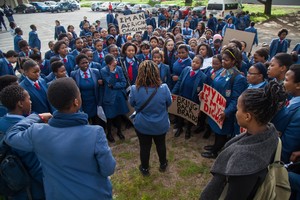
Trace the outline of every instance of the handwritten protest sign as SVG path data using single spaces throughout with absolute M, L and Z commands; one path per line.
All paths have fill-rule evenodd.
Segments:
M 202 111 L 212 118 L 217 124 L 220 128 L 222 128 L 223 122 L 219 121 L 219 114 L 223 112 L 225 110 L 226 104 L 226 99 L 217 91 L 213 88 L 206 84 L 204 84 L 204 86 L 200 96 L 201 102 L 200 110 Z
M 117 19 L 119 27 L 119 30 L 120 34 L 125 34 L 138 32 L 145 31 L 147 28 L 146 20 L 145 16 L 143 12 L 140 12 L 142 13 L 127 15 L 119 15 Z
M 182 117 L 187 120 L 191 122 L 197 126 L 199 110 L 199 105 L 192 101 L 181 96 L 176 95 L 172 94 L 172 103 L 168 110 L 169 113 Z

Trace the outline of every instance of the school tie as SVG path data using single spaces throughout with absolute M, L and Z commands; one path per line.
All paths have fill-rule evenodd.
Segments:
M 37 90 L 40 90 L 40 87 L 38 82 L 36 82 L 38 81 L 34 82 L 34 85 Z
M 195 71 L 190 71 L 190 77 L 196 76 L 195 75 Z
M 100 59 L 104 58 L 103 57 L 102 53 L 100 53 L 99 56 Z
M 169 52 L 168 55 L 170 59 L 172 56 L 172 52 Z
M 178 62 L 181 63 L 182 63 L 182 59 L 179 59 Z
M 85 72 L 83 72 L 84 76 L 84 79 L 88 79 L 88 74 L 85 70 Z
M 118 73 L 116 73 L 115 76 L 116 79 L 120 78 L 119 77 Z
M 133 79 L 133 61 L 130 61 L 129 63 L 128 72 L 128 76 L 131 82 Z
M 63 62 L 66 63 L 67 63 L 67 59 L 65 58 L 63 58 Z
M 147 54 L 145 57 L 146 60 L 149 60 L 149 58 Z
M 12 67 L 12 64 L 10 63 L 7 64 L 9 65 L 7 66 Z

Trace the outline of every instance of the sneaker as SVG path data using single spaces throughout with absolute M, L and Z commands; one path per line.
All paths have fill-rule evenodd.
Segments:
M 142 167 L 142 164 L 141 166 L 140 164 L 139 169 L 143 176 L 149 176 L 150 175 L 149 170 L 149 168 L 146 169 Z
M 164 164 L 160 164 L 159 172 L 160 171 L 161 172 L 165 172 L 167 168 L 168 164 L 168 162 L 167 160 Z

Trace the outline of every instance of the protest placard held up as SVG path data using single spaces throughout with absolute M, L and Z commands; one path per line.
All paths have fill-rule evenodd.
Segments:
M 119 15 L 117 19 L 119 26 L 119 30 L 120 34 L 125 34 L 139 32 L 145 31 L 147 28 L 147 27 L 145 15 L 142 11 L 142 13 L 133 14 L 129 15 Z

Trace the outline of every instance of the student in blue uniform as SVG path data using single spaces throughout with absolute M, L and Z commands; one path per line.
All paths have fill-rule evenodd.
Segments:
M 79 36 L 81 37 L 84 36 L 88 37 L 86 36 L 92 36 L 92 33 L 89 29 L 90 25 L 89 22 L 84 22 L 83 27 L 82 31 L 81 29 Z
M 227 20 L 227 22 L 224 26 L 222 30 L 222 33 L 221 34 L 223 38 L 225 35 L 226 30 L 227 28 L 232 29 L 234 29 L 235 31 L 236 28 L 233 22 L 233 18 L 231 17 L 230 16 Z
M 99 71 L 99 73 L 102 67 L 103 67 L 102 65 L 98 63 L 93 61 L 93 51 L 91 49 L 85 48 L 83 49 L 82 49 L 81 53 L 86 55 L 88 57 L 89 61 L 89 67 L 92 68 L 98 69 Z M 76 66 L 76 70 L 78 67 L 79 66 Z
M 287 39 L 286 41 L 286 37 L 288 34 L 288 30 L 286 29 L 281 29 L 278 33 L 278 38 L 273 39 L 270 44 L 269 55 L 270 55 L 270 59 L 276 55 L 278 53 L 287 53 L 288 47 L 289 45 Z
M 23 40 L 23 36 L 22 38 L 23 32 L 21 28 L 17 28 L 15 29 L 14 44 L 14 50 L 18 53 L 21 51 L 18 44 L 19 42 L 19 41 Z
M 166 40 L 163 47 L 164 57 L 163 61 L 165 65 L 166 64 L 169 65 L 171 74 L 172 72 L 173 64 L 174 64 L 176 60 L 175 55 L 177 53 L 175 47 L 174 40 L 170 38 L 168 39 L 166 39 Z
M 38 36 L 37 31 L 37 27 L 33 24 L 31 25 L 30 26 L 30 27 L 32 31 L 29 32 L 29 40 L 28 38 L 29 45 L 31 49 L 36 48 L 39 50 L 41 49 L 41 42 Z
M 103 41 L 100 39 L 94 41 L 94 46 L 96 50 L 94 51 L 93 56 L 93 61 L 99 63 L 101 65 L 103 64 L 105 55 L 104 56 L 103 47 Z
M 6 87 L 10 85 L 17 85 L 18 83 L 18 77 L 14 75 L 3 75 L 5 76 L 0 76 L 0 92 Z M 6 107 L 2 104 L 1 99 L 0 101 L 0 117 L 2 117 L 7 114 L 8 111 Z
M 241 64 L 242 58 L 241 53 L 238 48 L 234 47 L 228 47 L 222 50 L 222 59 L 223 69 L 219 76 L 216 76 L 212 82 L 211 86 L 219 92 L 222 96 L 226 98 L 226 106 L 225 111 L 221 113 L 218 117 L 220 122 L 224 122 L 221 129 L 210 117 L 208 121 L 210 126 L 215 134 L 215 140 L 214 145 L 205 147 L 205 150 L 209 150 L 209 151 L 201 153 L 202 156 L 206 158 L 216 158 L 219 152 L 223 147 L 227 141 L 235 135 L 238 130 L 236 130 L 237 128 L 235 116 L 237 103 L 237 99 L 241 94 L 248 86 L 246 79 L 238 70 L 238 68 Z
M 62 61 L 58 60 L 59 61 L 55 61 L 51 63 L 51 68 L 52 72 L 54 75 L 54 79 L 46 84 L 48 85 L 48 88 L 50 84 L 55 80 L 61 78 L 68 77 L 64 64 Z
M 137 52 L 137 46 L 132 43 L 125 43 L 123 47 L 122 46 L 122 50 L 121 54 L 124 55 L 118 61 L 118 66 L 121 66 L 125 77 L 127 82 L 127 87 L 132 85 L 135 84 L 136 78 L 138 74 L 138 69 L 140 62 L 140 60 L 135 56 Z
M 0 76 L 7 75 L 15 75 L 14 69 L 12 65 L 18 61 L 18 53 L 12 50 L 10 50 L 6 53 L 2 53 L 4 54 L 4 58 L 1 58 L 0 61 Z
M 190 27 L 189 29 L 190 26 L 190 22 L 189 21 L 185 21 L 184 24 L 184 28 L 182 30 L 182 35 L 184 36 L 185 42 L 187 45 L 189 41 L 192 37 L 193 35 L 193 31 Z
M 17 123 L 6 135 L 5 142 L 11 146 L 21 150 L 35 153 L 40 161 L 43 170 L 46 199 L 112 199 L 112 186 L 108 176 L 114 173 L 116 162 L 113 156 L 105 138 L 105 134 L 102 127 L 88 125 L 87 115 L 81 112 L 78 112 L 81 106 L 81 101 L 80 92 L 74 81 L 69 78 L 62 78 L 53 82 L 50 86 L 48 92 L 49 101 L 58 111 L 54 113 L 52 119 L 50 114 L 40 115 L 33 114 Z
M 163 51 L 162 51 L 157 48 L 156 48 L 152 50 L 152 59 L 157 65 L 159 70 L 160 78 L 162 82 L 163 83 L 167 84 L 170 89 L 171 79 L 170 70 L 169 66 L 163 63 L 164 56 Z
M 105 127 L 105 123 L 97 116 L 97 106 L 100 106 L 102 102 L 101 97 L 102 99 L 102 92 L 100 88 L 100 85 L 101 75 L 98 69 L 90 68 L 89 67 L 89 63 L 88 58 L 85 54 L 81 54 L 76 57 L 76 64 L 78 65 L 79 69 L 76 70 L 71 73 L 70 77 L 72 77 L 75 81 L 80 90 L 82 102 L 82 111 L 84 111 L 88 116 L 88 118 L 91 124 L 96 125 L 102 125 L 102 127 Z
M 112 125 L 113 123 L 117 128 L 117 134 L 120 139 L 124 141 L 125 137 L 122 133 L 121 128 L 121 116 L 129 112 L 127 105 L 126 98 L 127 98 L 126 91 L 126 81 L 121 67 L 117 66 L 117 62 L 115 58 L 112 54 L 107 54 L 105 57 L 106 66 L 101 69 L 101 74 L 103 79 L 104 85 L 103 103 L 102 104 L 107 120 L 107 139 L 111 142 L 115 142 L 114 138 L 111 131 Z
M 54 38 L 56 41 L 61 33 L 66 33 L 66 32 L 65 28 L 61 25 L 59 20 L 55 20 L 55 25 L 56 23 L 55 27 Z
M 114 22 L 114 18 L 115 19 L 113 14 L 111 10 L 109 10 L 107 15 L 106 16 L 106 21 L 108 26 L 109 24 Z
M 83 48 L 83 41 L 82 39 L 78 37 L 78 38 L 75 39 L 75 49 L 70 53 L 75 59 L 76 57 L 76 56 L 80 54 Z
M 171 71 L 172 82 L 171 89 L 173 88 L 178 80 L 181 73 L 184 68 L 188 66 L 191 66 L 192 60 L 189 56 L 189 53 L 188 46 L 184 44 L 181 44 L 177 49 L 178 54 L 178 58 L 175 63 L 174 63 L 172 68 Z
M 284 53 L 278 53 L 271 59 L 270 64 L 267 71 L 268 77 L 272 79 L 276 79 L 279 83 L 283 83 L 284 79 L 285 79 L 285 75 L 289 68 L 293 63 L 292 57 L 290 54 Z
M 255 24 L 256 23 L 252 21 L 250 24 L 250 26 L 245 29 L 245 32 L 250 32 L 255 34 L 254 41 L 253 40 L 253 45 L 256 44 L 254 45 L 258 46 L 258 35 L 257 30 L 258 29 L 254 28 Z
M 19 57 L 27 57 L 27 58 L 35 52 L 38 53 L 40 52 L 36 49 L 32 50 L 31 48 L 30 50 L 30 47 L 27 41 L 26 40 L 22 40 L 20 41 L 19 41 L 18 45 L 20 49 L 19 53 Z
M 7 131 L 14 125 L 23 119 L 31 113 L 31 101 L 28 92 L 19 85 L 15 84 L 5 87 L 1 92 L 0 99 L 4 106 L 8 109 L 8 113 L 4 116 L 0 118 L 0 132 L 6 135 Z M 23 165 L 26 169 L 29 175 L 30 179 L 30 184 L 29 191 L 32 195 L 32 199 L 45 199 L 44 189 L 43 184 L 43 175 L 41 165 L 35 154 L 36 153 L 22 151 L 17 149 L 11 148 L 12 154 L 18 156 Z M 6 198 L 11 199 L 29 199 L 28 195 L 26 191 L 22 191 L 10 196 L 6 196 Z
M 267 70 L 266 66 L 262 63 L 259 62 L 254 64 L 249 68 L 247 75 L 247 79 L 248 85 L 249 83 L 248 89 L 251 88 L 262 88 L 266 86 L 268 82 L 267 81 L 268 76 L 267 74 Z
M 154 28 L 152 29 L 156 29 L 157 25 L 156 23 L 156 19 L 152 17 L 152 13 L 149 13 L 149 15 L 146 20 L 146 24 L 149 25 L 150 25 Z
M 69 76 L 72 70 L 73 71 L 76 65 L 74 57 L 71 55 L 69 55 L 68 49 L 68 45 L 63 41 L 59 41 L 57 42 L 56 42 L 53 49 L 55 53 L 55 54 L 59 55 L 56 57 L 59 57 L 63 62 L 66 68 L 66 69 Z
M 192 101 L 198 104 L 200 104 L 200 102 L 198 96 L 199 92 L 203 89 L 203 84 L 207 83 L 207 77 L 200 69 L 203 63 L 204 59 L 201 55 L 196 55 L 192 61 L 192 62 L 191 66 L 186 66 L 181 73 L 177 82 L 172 91 L 173 94 L 179 95 Z M 178 138 L 183 130 L 184 120 L 182 117 L 178 117 L 177 124 L 177 130 L 174 136 Z M 187 125 L 185 135 L 185 139 L 189 139 L 191 136 L 191 131 L 192 123 L 187 121 Z
M 45 81 L 45 80 L 40 77 L 40 68 L 38 64 L 34 61 L 31 59 L 27 60 L 27 62 L 26 60 L 22 66 L 24 71 L 24 75 L 27 77 L 19 84 L 26 90 L 27 90 L 30 96 L 32 104 L 32 112 L 35 113 L 42 113 L 51 112 L 53 111 L 48 101 L 47 96 L 47 85 Z
M 47 76 L 51 73 L 52 69 L 51 71 L 50 61 L 48 60 L 42 60 L 41 54 L 37 53 L 34 53 L 30 55 L 29 58 L 34 59 L 32 60 L 36 61 L 40 68 L 40 74 L 42 78 L 46 77 Z
M 145 40 L 141 43 L 140 48 L 141 53 L 136 56 L 141 62 L 145 60 L 152 60 L 152 58 L 150 52 L 150 45 L 149 41 Z
M 55 56 L 55 54 L 53 50 L 54 45 L 54 41 L 49 41 L 48 44 L 49 50 L 45 52 L 44 59 L 50 60 L 51 58 L 51 57 Z

